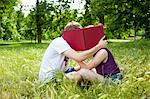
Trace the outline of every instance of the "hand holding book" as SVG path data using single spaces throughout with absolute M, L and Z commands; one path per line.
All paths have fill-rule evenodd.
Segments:
M 100 40 L 97 45 L 101 47 L 102 48 L 106 48 L 108 43 L 107 40 L 104 39 L 107 37 L 103 36 Z

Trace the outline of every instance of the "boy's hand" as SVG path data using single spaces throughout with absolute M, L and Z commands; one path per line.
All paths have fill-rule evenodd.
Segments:
M 100 46 L 102 48 L 106 48 L 108 43 L 107 40 L 103 40 L 105 39 L 105 36 L 103 36 L 100 40 L 98 44 L 98 46 Z
M 86 63 L 82 61 L 83 62 L 78 62 L 78 64 L 79 64 L 81 68 L 88 68 L 88 67 Z
M 89 25 L 84 28 L 87 28 L 94 27 L 94 25 Z
M 98 25 L 95 26 L 103 26 L 103 24 L 101 23 L 98 24 Z

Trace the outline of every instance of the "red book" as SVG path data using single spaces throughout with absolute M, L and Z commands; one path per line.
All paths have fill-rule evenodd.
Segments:
M 104 35 L 104 32 L 103 25 L 99 25 L 99 26 L 92 27 L 80 29 L 70 30 L 65 30 L 63 33 L 63 37 L 67 42 L 74 50 L 79 51 L 87 50 L 95 46 Z

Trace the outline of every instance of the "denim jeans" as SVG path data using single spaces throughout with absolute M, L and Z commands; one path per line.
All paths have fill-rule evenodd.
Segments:
M 123 77 L 122 73 L 119 73 L 112 75 L 109 77 L 113 80 L 122 80 L 123 78 Z

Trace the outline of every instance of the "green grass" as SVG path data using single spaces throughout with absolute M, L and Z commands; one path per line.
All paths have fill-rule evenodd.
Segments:
M 88 87 L 81 87 L 75 82 L 67 80 L 62 80 L 62 74 L 60 73 L 57 78 L 61 82 L 57 83 L 51 82 L 47 84 L 42 84 L 38 82 L 38 75 L 43 54 L 49 43 L 44 43 L 40 45 L 31 43 L 26 41 L 27 42 L 8 42 L 0 41 L 0 99 L 20 99 L 24 98 L 29 99 L 146 99 L 150 98 L 150 40 L 141 40 L 133 42 L 134 41 L 128 42 L 110 42 L 109 47 L 113 53 L 114 57 L 116 58 L 119 63 L 121 69 L 124 74 L 124 78 L 121 84 L 111 83 L 110 82 L 104 83 L 94 83 Z M 76 65 L 73 61 L 71 65 Z

